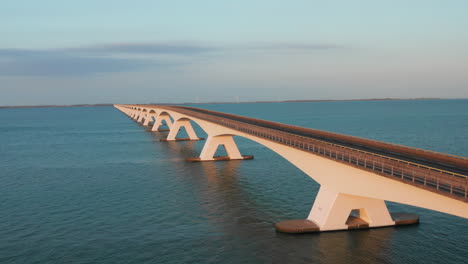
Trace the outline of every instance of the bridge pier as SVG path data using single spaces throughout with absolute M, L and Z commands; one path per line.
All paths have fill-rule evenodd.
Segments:
M 180 119 L 175 121 L 170 129 L 170 131 L 166 139 L 161 139 L 161 141 L 186 141 L 201 140 L 204 138 L 199 138 L 196 134 L 191 123 L 189 119 Z M 183 126 L 188 134 L 188 138 L 176 138 L 178 133 Z
M 159 129 L 162 124 L 163 120 L 171 130 L 173 124 L 171 119 L 169 115 L 164 113 L 162 113 L 157 116 L 153 126 L 151 130 L 152 131 L 162 131 Z
M 253 156 L 241 155 L 241 154 L 234 140 L 232 135 L 220 135 L 216 136 L 209 136 L 202 150 L 199 158 L 190 158 L 186 160 L 191 161 L 203 161 L 232 160 L 236 160 L 253 159 Z M 227 156 L 217 157 L 214 156 L 219 146 L 223 146 L 226 152 Z
M 357 214 L 352 217 L 361 219 L 369 227 L 389 226 L 395 224 L 391 217 L 384 200 L 369 198 L 364 197 L 338 193 L 327 188 L 321 187 L 315 201 L 312 209 L 307 219 L 314 222 L 320 226 L 321 231 L 348 229 L 350 225 L 350 215 L 352 212 Z
M 137 110 L 133 118 L 134 120 L 138 120 L 140 115 L 140 112 L 138 111 Z
M 139 117 L 137 121 L 140 123 L 143 122 L 143 119 L 146 118 L 145 115 L 145 114 L 146 113 L 142 112 Z
M 148 126 L 149 124 L 150 121 L 151 123 L 153 116 L 154 115 L 147 114 L 147 116 L 146 116 L 144 121 L 143 126 Z
M 361 229 L 390 226 L 401 225 L 414 224 L 419 222 L 419 217 L 415 215 L 409 214 L 397 213 L 391 214 L 388 210 L 384 200 L 346 194 L 337 192 L 322 186 L 318 193 L 312 209 L 307 219 L 297 220 L 292 220 L 280 222 L 275 225 L 277 231 L 289 233 L 299 233 L 329 231 L 355 229 Z

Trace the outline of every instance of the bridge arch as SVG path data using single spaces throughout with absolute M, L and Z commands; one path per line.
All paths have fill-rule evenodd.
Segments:
M 142 122 L 144 119 L 145 121 L 147 116 L 146 115 L 147 110 L 143 108 L 140 110 L 139 118 L 138 116 L 138 122 Z
M 169 133 L 165 141 L 176 141 L 197 140 L 201 140 L 205 138 L 198 137 L 192 124 L 191 121 L 198 126 L 199 126 L 202 131 L 206 134 L 206 132 L 203 127 L 198 124 L 194 119 L 188 116 L 171 111 L 164 111 L 160 113 L 164 113 L 168 115 L 170 120 L 172 120 L 172 125 Z M 181 129 L 185 129 L 186 135 L 187 133 L 188 138 L 177 138 L 178 133 Z M 168 120 L 165 121 L 168 122 Z
M 172 124 L 175 120 L 175 119 L 172 113 L 169 112 L 171 111 L 160 111 L 158 114 L 158 118 L 159 116 L 166 117 L 167 117 L 167 119 L 163 119 L 163 121 L 166 121 L 167 124 L 167 120 L 170 120 Z
M 193 128 L 191 129 L 195 129 L 192 125 L 191 121 L 192 122 L 198 126 L 204 134 L 207 134 L 204 128 L 197 123 L 195 119 L 194 121 L 191 117 L 183 115 L 176 115 L 173 113 L 169 114 L 172 118 L 174 125 L 178 123 L 182 123 L 186 126 L 189 126 Z M 186 129 L 188 128 L 186 127 L 185 127 Z
M 207 142 L 205 146 L 209 145 L 209 141 L 210 137 L 215 138 L 222 138 L 228 140 L 227 145 L 233 145 L 238 152 L 238 148 L 233 139 L 235 136 L 247 139 L 267 148 L 275 153 L 302 171 L 319 184 L 323 184 L 320 180 L 324 177 L 313 177 L 315 173 L 311 173 L 307 168 L 307 166 L 302 166 L 302 163 L 296 161 L 295 156 L 288 153 L 289 147 L 284 148 L 284 145 L 272 142 L 259 137 L 257 137 L 228 128 L 219 126 L 215 124 L 177 112 L 164 109 L 166 110 L 161 110 L 160 115 L 164 113 L 167 114 L 173 118 L 174 122 L 180 120 L 189 120 L 195 123 L 207 134 L 208 138 Z M 216 141 L 212 143 L 220 145 L 225 143 L 224 141 Z M 200 158 L 208 158 L 212 151 L 208 151 L 208 155 L 202 157 L 200 153 Z M 242 156 L 240 153 L 234 156 L 242 160 Z M 231 138 L 234 143 L 234 144 L 231 143 Z
M 155 121 L 156 116 L 157 118 L 158 112 L 156 110 L 152 109 L 148 109 L 147 116 L 148 120 L 149 121 L 145 123 L 147 123 Z
M 154 116 L 154 123 L 151 129 L 151 131 L 161 131 L 160 128 L 163 124 L 166 124 L 170 130 L 173 124 L 173 120 L 171 116 L 167 111 L 155 109 L 150 109 L 150 112 L 154 113 L 154 115 L 152 115 L 151 120 Z

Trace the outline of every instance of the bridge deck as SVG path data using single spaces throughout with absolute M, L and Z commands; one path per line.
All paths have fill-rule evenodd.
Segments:
M 263 120 L 231 115 L 223 113 L 210 111 L 203 109 L 189 108 L 191 110 L 203 113 L 215 115 L 223 118 L 227 118 L 279 131 L 290 133 L 295 135 L 302 136 L 352 148 L 358 149 L 364 151 L 386 156 L 424 165 L 464 175 L 468 175 L 468 159 L 451 155 L 418 149 L 366 139 L 362 139 L 355 137 L 300 127 L 272 122 Z M 406 151 L 403 152 L 393 148 L 389 148 L 389 146 L 393 147 L 396 146 Z M 423 151 L 425 155 L 422 157 L 420 151 Z M 442 155 L 443 159 L 440 158 Z M 364 142 L 359 142 L 361 140 Z
M 415 148 L 357 137 L 301 127 L 241 116 L 197 108 L 176 106 L 164 106 L 136 105 L 140 107 L 165 109 L 170 110 L 211 122 L 252 135 L 280 143 L 352 166 L 403 182 L 463 201 L 468 202 L 468 158 Z

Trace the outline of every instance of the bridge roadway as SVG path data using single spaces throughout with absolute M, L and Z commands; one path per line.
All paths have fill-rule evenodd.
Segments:
M 289 125 L 241 116 L 231 115 L 225 113 L 210 111 L 204 109 L 181 107 L 186 109 L 220 117 L 234 120 L 258 126 L 318 140 L 355 149 L 380 155 L 423 165 L 459 174 L 468 175 L 468 160 L 467 158 L 436 152 L 419 149 L 393 144 L 381 142 L 328 132 Z
M 215 123 L 244 132 L 252 134 L 313 153 L 340 162 L 390 178 L 410 184 L 418 187 L 463 201 L 468 203 L 468 158 L 389 143 L 346 135 L 284 124 L 258 119 L 197 108 L 181 106 L 167 106 L 137 105 L 141 107 L 165 109 L 174 111 Z

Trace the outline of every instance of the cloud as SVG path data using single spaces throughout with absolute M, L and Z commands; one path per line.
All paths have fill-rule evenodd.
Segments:
M 39 50 L 17 49 L 0 49 L 0 59 L 4 58 L 17 59 L 31 59 L 43 57 L 56 56 L 64 55 L 62 52 L 46 50 Z
M 64 49 L 66 51 L 107 54 L 109 53 L 146 54 L 170 54 L 187 55 L 198 54 L 208 52 L 215 51 L 219 48 L 212 46 L 207 46 L 194 44 L 174 43 L 117 43 L 113 44 L 101 45 L 96 45 L 80 47 L 76 48 Z
M 273 43 L 271 44 L 260 44 L 250 45 L 245 47 L 246 49 L 259 50 L 270 50 L 277 51 L 281 50 L 286 51 L 315 51 L 332 50 L 336 50 L 348 48 L 344 46 L 332 44 L 321 44 L 299 43 Z
M 342 46 L 325 44 L 289 43 L 253 44 L 237 46 L 204 45 L 188 43 L 112 43 L 114 44 L 96 45 L 56 49 L 45 49 L 41 50 L 27 49 L 0 49 L 0 76 L 51 76 L 88 75 L 100 73 L 125 72 L 132 72 L 150 68 L 164 69 L 170 67 L 185 65 L 198 56 L 208 53 L 219 53 L 236 50 L 242 53 L 247 52 L 265 52 L 292 51 L 303 52 L 342 49 Z
M 193 55 L 211 52 L 219 52 L 231 50 L 233 49 L 243 51 L 253 50 L 280 51 L 307 51 L 334 50 L 346 48 L 344 46 L 329 44 L 290 43 L 286 43 L 248 44 L 236 46 L 204 45 L 186 43 L 115 43 L 114 44 L 100 45 L 95 45 L 63 49 L 65 51 L 100 54 L 164 54 Z
M 159 64 L 155 62 L 141 60 L 108 58 L 98 58 L 76 57 L 71 56 L 59 57 L 39 57 L 27 59 L 0 60 L 0 76 L 72 76 L 87 75 L 99 73 L 122 72 L 129 72 L 151 67 L 164 66 L 164 64 Z
M 74 76 L 87 75 L 101 73 L 124 72 L 131 72 L 149 68 L 167 68 L 180 64 L 180 62 L 159 59 L 127 58 L 112 57 L 113 53 L 109 53 L 107 57 L 96 54 L 92 55 L 84 55 L 73 51 L 57 50 L 32 50 L 10 49 L 0 49 L 0 76 Z

